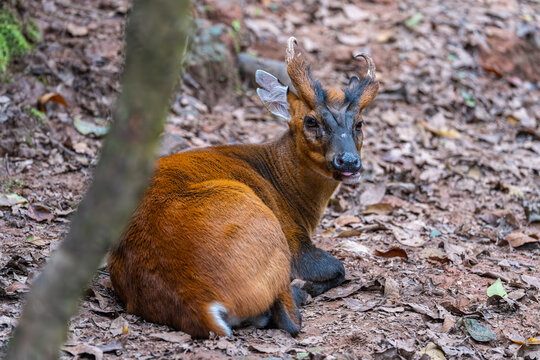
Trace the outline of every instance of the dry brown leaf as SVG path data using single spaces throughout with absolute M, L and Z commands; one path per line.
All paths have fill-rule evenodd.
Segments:
M 402 244 L 407 246 L 418 247 L 423 246 L 427 242 L 428 238 L 421 233 L 425 225 L 419 221 L 414 221 L 407 223 L 400 226 L 394 225 L 389 225 L 396 240 Z
M 359 217 L 351 215 L 341 215 L 335 220 L 334 224 L 341 227 L 352 224 L 359 223 L 361 222 L 361 219 Z
M 89 33 L 88 27 L 84 26 L 77 25 L 72 23 L 69 23 L 66 28 L 69 33 L 70 34 L 74 37 L 78 37 L 85 36 Z
M 362 286 L 358 284 L 351 284 L 345 287 L 340 287 L 334 288 L 321 295 L 321 298 L 325 300 L 332 300 L 344 298 L 349 296 L 355 293 L 360 290 Z
M 435 128 L 429 125 L 422 121 L 418 123 L 424 128 L 430 132 L 436 135 L 443 136 L 449 138 L 455 139 L 459 139 L 461 138 L 461 134 L 455 129 L 447 126 L 442 126 L 439 128 Z
M 284 352 L 282 351 L 286 350 L 285 348 L 279 345 L 273 344 L 263 343 L 265 344 L 250 344 L 249 347 L 250 350 L 254 350 L 261 353 L 265 353 L 270 354 Z
M 450 315 L 452 314 L 447 314 L 444 318 L 443 324 L 442 326 L 442 330 L 444 333 L 448 333 L 454 326 L 456 322 L 454 316 Z
M 366 214 L 387 215 L 391 214 L 393 210 L 393 208 L 390 204 L 386 203 L 376 203 L 378 204 L 374 204 L 367 206 L 363 213 Z
M 430 260 L 444 264 L 450 263 L 452 261 L 449 258 L 445 257 L 438 257 L 432 256 L 434 257 L 429 257 L 429 261 Z
M 426 305 L 413 303 L 403 303 L 403 304 L 408 306 L 413 310 L 416 312 L 427 316 L 434 320 L 440 320 L 441 318 L 436 312 L 429 309 Z
M 400 306 L 396 306 L 392 307 L 388 306 L 381 306 L 376 309 L 389 313 L 397 313 L 404 312 L 405 310 L 405 308 Z
M 80 344 L 75 346 L 65 346 L 61 348 L 64 351 L 69 353 L 74 356 L 81 359 L 84 354 L 93 356 L 97 360 L 103 360 L 103 352 L 100 348 L 86 344 Z
M 50 102 L 54 102 L 59 104 L 65 107 L 69 107 L 69 106 L 63 97 L 63 96 L 57 93 L 46 93 L 38 98 L 37 103 L 37 107 L 40 111 L 45 113 L 46 111 L 46 104 Z
M 119 316 L 111 322 L 111 324 L 109 330 L 113 336 L 123 335 L 129 333 L 129 331 L 127 323 L 123 318 L 122 316 Z
M 508 243 L 511 247 L 516 248 L 524 245 L 530 243 L 534 243 L 538 242 L 538 239 L 536 239 L 521 232 L 513 232 L 504 237 L 504 240 L 508 242 Z
M 26 240 L 27 242 L 37 246 L 44 246 L 49 244 L 50 242 L 50 240 L 44 239 L 38 236 L 31 235 L 29 236 L 28 236 Z
M 420 252 L 419 257 L 422 259 L 427 259 L 433 257 L 442 257 L 445 255 L 444 254 L 441 249 L 435 248 L 425 248 Z
M 358 255 L 363 255 L 370 254 L 371 250 L 366 246 L 358 242 L 350 240 L 346 240 L 342 242 L 341 247 L 343 250 L 348 251 L 354 253 Z
M 168 342 L 175 343 L 186 343 L 190 341 L 191 340 L 191 336 L 190 335 L 180 331 L 176 332 L 166 332 L 150 334 L 150 338 L 163 340 Z
M 15 281 L 10 285 L 8 286 L 4 289 L 6 293 L 12 293 L 10 294 L 19 293 L 23 293 L 28 291 L 29 290 L 29 286 L 20 282 L 16 281 Z
M 345 238 L 350 237 L 359 236 L 363 233 L 373 231 L 381 230 L 385 230 L 387 228 L 381 223 L 374 223 L 376 224 L 372 224 L 364 226 L 363 227 L 350 230 L 345 230 L 340 233 L 337 237 L 340 238 Z
M 39 204 L 30 204 L 27 213 L 28 217 L 39 222 L 46 221 L 49 223 L 56 218 L 53 212 L 47 207 L 43 205 Z
M 522 281 L 526 283 L 528 287 L 535 287 L 536 289 L 540 289 L 540 277 L 536 276 L 531 276 L 523 274 L 521 276 Z
M 337 237 L 340 238 L 346 238 L 359 236 L 361 235 L 363 231 L 362 230 L 354 229 L 352 230 L 345 230 L 340 233 Z
M 385 296 L 396 299 L 399 298 L 401 286 L 400 285 L 397 281 L 390 277 L 386 277 L 385 279 L 384 290 L 384 296 Z
M 344 300 L 347 305 L 352 311 L 359 312 L 365 312 L 373 309 L 377 306 L 380 305 L 380 302 L 369 303 L 365 304 L 361 302 L 358 300 L 349 298 L 345 298 Z
M 374 254 L 377 256 L 388 258 L 397 257 L 408 259 L 408 256 L 405 250 L 398 247 L 392 247 L 392 248 L 386 251 L 375 250 Z
M 385 182 L 381 182 L 373 184 L 370 183 L 366 184 L 360 197 L 360 202 L 363 206 L 367 206 L 375 204 L 380 203 L 384 196 L 386 191 L 387 186 Z

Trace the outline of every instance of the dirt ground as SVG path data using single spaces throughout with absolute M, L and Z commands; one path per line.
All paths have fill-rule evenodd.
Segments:
M 283 61 L 286 39 L 293 34 L 307 51 L 315 74 L 325 86 L 344 86 L 349 76 L 363 69 L 350 55 L 357 49 L 373 55 L 382 90 L 364 114 L 366 126 L 362 159 L 365 166 L 364 181 L 356 186 L 343 185 L 331 200 L 313 242 L 344 262 L 347 273 L 345 284 L 315 298 L 302 308 L 303 328 L 297 339 L 281 331 L 251 328 L 237 329 L 232 338 L 195 339 L 166 327 L 148 323 L 127 312 L 115 298 L 106 270 L 99 271 L 82 301 L 79 314 L 73 318 L 61 358 L 152 359 L 282 358 L 287 359 L 540 359 L 540 123 L 540 4 L 536 1 L 499 0 L 483 1 L 406 0 L 336 1 L 207 1 L 195 3 L 200 29 L 221 29 L 226 53 L 234 59 L 238 50 Z M 89 184 L 103 138 L 98 135 L 105 131 L 118 90 L 122 64 L 123 28 L 130 4 L 129 0 L 44 0 L 24 5 L 43 31 L 43 40 L 34 52 L 11 65 L 9 81 L 0 84 L 0 333 L 1 354 L 21 312 L 25 292 L 69 228 L 70 219 Z M 267 113 L 247 81 L 235 83 L 219 68 L 212 82 L 205 81 L 195 61 L 175 96 L 168 118 L 161 153 L 170 153 L 188 146 L 262 142 L 277 137 L 287 125 Z M 39 97 L 49 92 L 61 94 L 69 105 L 68 109 L 50 101 L 45 119 L 39 119 L 31 111 Z M 499 278 L 507 296 L 488 296 L 487 289 Z M 6 205 L 7 195 L 22 196 Z

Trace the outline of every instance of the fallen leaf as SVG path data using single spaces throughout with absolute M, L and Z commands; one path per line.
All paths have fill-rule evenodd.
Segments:
M 1 316 L 0 317 L 0 325 L 5 325 L 10 326 L 8 327 L 14 326 L 17 324 L 17 320 L 8 316 L 3 315 Z
M 488 342 L 496 338 L 492 331 L 488 328 L 474 319 L 468 318 L 463 319 L 463 323 L 468 332 L 475 341 L 482 342 Z
M 66 28 L 69 33 L 74 37 L 79 37 L 87 35 L 89 31 L 87 27 L 85 26 L 80 26 L 69 22 Z
M 250 344 L 249 347 L 250 350 L 254 350 L 260 353 L 264 353 L 271 354 L 276 353 L 283 352 L 283 347 L 275 344 L 269 344 L 265 343 L 263 344 Z
M 365 37 L 357 35 L 348 35 L 344 33 L 338 33 L 336 37 L 339 43 L 350 46 L 359 46 L 367 44 L 369 40 L 367 37 Z
M 85 344 L 80 344 L 75 346 L 63 346 L 61 349 L 66 352 L 70 353 L 72 355 L 78 357 L 76 358 L 81 358 L 81 355 L 89 355 L 94 356 L 95 360 L 103 360 L 103 351 L 98 347 Z
M 127 323 L 123 318 L 122 316 L 119 316 L 111 322 L 111 324 L 109 330 L 113 336 L 116 336 L 125 334 L 129 333 L 129 331 Z
M 61 105 L 65 107 L 69 107 L 69 106 L 63 97 L 63 96 L 57 93 L 46 93 L 38 98 L 37 102 L 37 106 L 38 110 L 44 113 L 46 112 L 46 104 L 50 102 L 53 102 Z
M 536 239 L 523 233 L 519 232 L 513 232 L 504 237 L 504 240 L 508 242 L 508 243 L 511 247 L 516 248 L 524 245 L 530 243 L 534 243 L 538 242 L 538 239 Z
M 404 245 L 409 246 L 416 247 L 423 246 L 427 242 L 427 238 L 420 233 L 423 229 L 425 225 L 419 221 L 413 221 L 399 226 L 395 225 L 390 225 L 393 234 L 397 241 Z
M 321 295 L 321 299 L 328 300 L 332 300 L 344 298 L 349 296 L 355 293 L 360 290 L 362 286 L 358 284 L 351 284 L 345 287 L 340 287 L 334 288 Z
M 529 345 L 527 344 L 523 344 L 518 351 L 518 355 L 519 359 L 532 360 L 536 360 L 540 359 L 540 345 L 538 344 L 533 344 Z
M 405 305 L 409 307 L 416 312 L 427 316 L 434 320 L 441 320 L 441 317 L 434 311 L 430 310 L 427 306 L 422 304 L 408 303 L 402 303 Z
M 429 260 L 437 262 L 443 264 L 447 264 L 452 262 L 449 258 L 445 257 L 441 257 L 431 256 L 433 257 L 429 257 Z
M 97 346 L 103 353 L 114 352 L 124 349 L 124 345 L 125 339 L 123 339 L 124 341 L 113 341 L 104 345 L 99 345 Z
M 385 182 L 381 182 L 373 184 L 370 183 L 366 184 L 360 197 L 360 202 L 363 206 L 367 206 L 375 204 L 380 203 L 384 196 L 386 191 L 386 187 L 387 187 Z
M 509 184 L 501 182 L 497 185 L 499 185 L 499 188 L 506 190 L 511 197 L 522 198 L 524 197 L 524 192 L 519 187 Z
M 535 287 L 536 289 L 540 289 L 540 278 L 535 276 L 531 276 L 523 274 L 522 273 L 521 278 L 528 286 L 529 287 Z
M 10 194 L 0 194 L 0 207 L 10 207 L 14 205 L 23 204 L 29 202 L 25 198 L 17 194 L 13 193 L 8 193 Z
M 423 354 L 427 356 L 429 360 L 446 360 L 444 353 L 436 344 L 432 343 L 428 343 L 424 349 L 420 350 L 418 354 L 422 356 L 422 360 L 424 358 Z
M 538 64 L 540 60 L 540 56 L 538 53 L 538 45 L 535 43 L 534 36 L 519 36 L 517 32 L 508 28 L 500 28 L 493 26 L 486 26 L 484 30 L 486 34 L 486 41 L 479 47 L 478 58 L 479 65 L 487 71 L 492 72 L 501 77 L 505 76 L 508 78 L 517 76 L 523 79 L 534 82 L 540 80 L 540 76 L 538 73 Z
M 526 296 L 526 292 L 522 289 L 517 289 L 519 290 L 512 291 L 509 293 L 508 294 L 508 298 L 510 298 L 512 300 L 517 301 L 521 299 Z
M 406 251 L 398 247 L 392 247 L 392 248 L 386 251 L 375 250 L 374 254 L 377 256 L 388 258 L 397 257 L 408 259 L 408 255 L 407 255 Z
M 367 247 L 363 245 L 358 242 L 349 240 L 346 240 L 342 242 L 341 247 L 343 250 L 351 252 L 360 255 L 370 254 L 371 250 Z
M 431 231 L 429 237 L 432 238 L 436 237 L 441 235 L 441 232 L 439 230 L 435 229 Z
M 386 29 L 377 33 L 376 38 L 377 42 L 382 43 L 386 43 L 391 42 L 395 40 L 394 30 L 392 29 Z
M 334 222 L 334 224 L 342 227 L 348 225 L 358 223 L 362 222 L 361 221 L 361 219 L 359 217 L 350 215 L 340 215 Z
M 405 311 L 405 308 L 400 306 L 388 307 L 382 306 L 380 306 L 376 309 L 389 313 L 400 313 Z
M 442 326 L 442 330 L 444 333 L 448 333 L 454 326 L 456 322 L 453 316 L 449 314 L 447 314 L 444 318 L 443 324 Z
M 400 297 L 400 291 L 401 287 L 397 281 L 390 277 L 386 277 L 385 279 L 384 290 L 384 296 L 385 296 L 396 299 Z
M 427 259 L 433 257 L 437 257 L 441 258 L 445 256 L 444 255 L 443 251 L 437 248 L 425 248 L 420 252 L 419 257 L 422 259 Z
M 51 242 L 38 236 L 31 235 L 26 238 L 26 240 L 27 242 L 37 246 L 44 246 L 49 244 Z
M 533 337 L 529 337 L 531 338 L 525 339 L 511 338 L 510 340 L 515 343 L 523 345 L 523 344 L 527 345 L 536 344 L 540 344 L 540 339 L 535 338 Z
M 21 293 L 27 292 L 29 290 L 29 286 L 23 283 L 16 281 L 15 281 L 10 285 L 8 286 L 4 289 L 6 293 L 10 294 Z
M 377 306 L 380 305 L 380 302 L 369 303 L 365 304 L 361 302 L 358 300 L 349 298 L 345 298 L 344 301 L 351 310 L 357 312 L 365 312 L 373 309 Z
M 190 335 L 183 332 L 177 331 L 179 332 L 166 332 L 150 334 L 150 338 L 163 340 L 168 342 L 175 343 L 185 343 L 190 341 L 191 340 L 191 336 Z
M 480 276 L 494 279 L 498 279 L 499 277 L 502 281 L 507 282 L 507 283 L 511 281 L 505 276 L 501 273 L 490 271 L 483 270 L 481 269 L 473 268 L 469 271 L 473 274 L 479 275 Z
M 386 203 L 376 203 L 378 204 L 374 204 L 367 206 L 363 213 L 366 214 L 387 215 L 391 214 L 393 210 L 393 208 L 390 204 Z
M 107 134 L 109 130 L 109 126 L 102 120 L 100 121 L 101 125 L 91 122 L 85 121 L 79 118 L 80 117 L 75 117 L 73 124 L 76 130 L 83 135 L 88 135 L 93 134 L 97 137 L 101 137 Z
M 488 287 L 487 292 L 487 296 L 490 297 L 497 295 L 504 298 L 509 296 L 508 295 L 503 286 L 500 278 L 498 278 L 492 285 Z
M 376 224 L 372 224 L 350 230 L 345 230 L 340 233 L 337 237 L 340 238 L 359 236 L 363 233 L 373 231 L 381 230 L 385 230 L 386 228 L 384 224 L 380 223 L 374 223 Z
M 30 204 L 28 208 L 27 214 L 30 218 L 39 222 L 46 221 L 49 223 L 56 218 L 53 212 L 47 207 L 43 205 L 39 204 Z
M 417 27 L 422 21 L 424 17 L 423 13 L 419 12 L 417 12 L 414 14 L 405 21 L 405 26 L 410 29 L 413 29 Z
M 469 312 L 464 311 L 460 309 L 450 302 L 448 301 L 444 301 L 440 303 L 440 306 L 451 313 L 461 316 L 477 316 L 484 317 L 483 313 L 479 311 Z
M 540 202 L 535 202 L 523 201 L 522 205 L 524 209 L 527 220 L 528 223 L 539 222 L 540 222 Z
M 462 89 L 461 94 L 462 96 L 465 101 L 466 105 L 470 107 L 474 107 L 476 106 L 476 102 L 473 96 L 467 92 L 463 90 Z
M 449 138 L 455 139 L 459 139 L 461 138 L 461 134 L 455 129 L 447 126 L 442 126 L 439 128 L 435 128 L 429 125 L 422 121 L 418 123 L 424 128 L 430 132 L 436 135 L 443 136 Z

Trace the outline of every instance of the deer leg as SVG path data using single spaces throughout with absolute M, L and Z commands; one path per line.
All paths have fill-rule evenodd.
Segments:
M 293 297 L 293 292 L 290 286 L 287 290 L 280 294 L 278 298 L 271 308 L 272 320 L 272 326 L 287 331 L 291 336 L 296 337 L 301 329 L 301 315 Z
M 294 256 L 291 266 L 291 275 L 306 281 L 305 285 L 301 288 L 312 296 L 316 296 L 326 291 L 339 285 L 343 282 L 345 275 L 345 270 L 342 263 L 337 259 L 329 254 L 327 252 L 312 245 L 309 245 L 302 248 L 296 256 Z

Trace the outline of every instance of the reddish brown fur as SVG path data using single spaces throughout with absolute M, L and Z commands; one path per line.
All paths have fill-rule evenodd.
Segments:
M 207 337 L 210 330 L 221 335 L 227 335 L 208 311 L 210 304 L 217 302 L 224 306 L 231 318 L 243 319 L 258 315 L 271 308 L 276 325 L 281 326 L 280 311 L 284 312 L 296 327 L 300 328 L 300 315 L 291 296 L 290 277 L 291 259 L 299 257 L 301 249 L 312 246 L 310 238 L 332 193 L 338 185 L 324 165 L 324 157 L 316 145 L 307 141 L 303 135 L 303 118 L 313 110 L 310 102 L 289 93 L 287 97 L 291 118 L 288 132 L 272 143 L 256 145 L 221 146 L 188 151 L 159 159 L 152 181 L 118 246 L 112 250 L 109 259 L 109 268 L 114 288 L 129 312 L 137 314 L 150 321 L 168 325 L 198 337 Z M 343 102 L 344 96 L 342 90 L 328 90 L 330 102 L 337 104 Z M 308 84 L 299 85 L 297 78 L 295 87 L 310 91 Z

